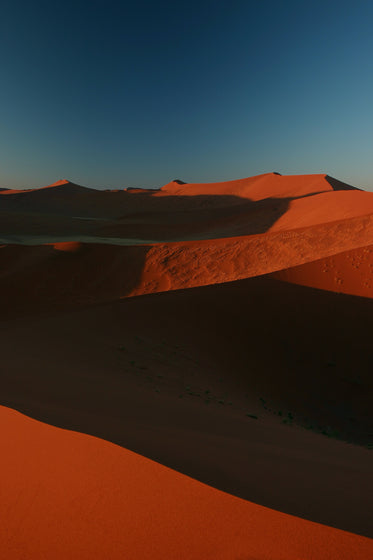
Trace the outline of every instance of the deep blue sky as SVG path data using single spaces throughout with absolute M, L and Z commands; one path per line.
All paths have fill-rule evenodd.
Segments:
M 176 177 L 189 182 L 225 180 L 274 171 L 285 174 L 325 172 L 357 186 L 373 189 L 373 5 L 371 1 L 234 0 L 226 1 L 212 0 L 115 2 L 111 1 L 7 1 L 1 4 L 0 18 L 0 187 L 42 186 L 64 177 L 91 187 L 160 186 Z

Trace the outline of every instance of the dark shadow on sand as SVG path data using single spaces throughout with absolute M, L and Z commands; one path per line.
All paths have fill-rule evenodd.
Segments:
M 232 283 L 138 297 L 107 305 L 41 319 L 31 318 L 21 324 L 4 322 L 2 362 L 8 364 L 1 376 L 1 403 L 50 424 L 94 435 L 123 446 L 214 487 L 271 508 L 331 526 L 372 537 L 369 512 L 371 505 L 369 494 L 372 484 L 368 462 L 372 460 L 369 451 L 355 445 L 343 445 L 318 430 L 329 426 L 340 431 L 340 438 L 359 443 L 365 443 L 370 432 L 373 355 L 371 348 L 371 333 L 373 329 L 373 301 L 289 284 L 265 276 Z M 191 385 L 197 395 L 190 395 L 186 390 L 183 398 L 156 375 L 159 364 L 168 368 L 166 376 L 177 376 L 179 367 L 183 368 L 185 385 Z M 280 410 L 285 418 L 291 412 L 293 425 L 265 426 L 265 414 L 277 417 Z M 206 388 L 223 399 L 223 404 L 204 404 L 203 395 Z M 254 410 L 258 421 L 246 416 L 256 403 L 261 407 L 264 401 L 268 410 Z M 237 409 L 227 403 L 228 399 L 238 403 Z M 312 424 L 314 430 L 306 431 L 306 422 Z

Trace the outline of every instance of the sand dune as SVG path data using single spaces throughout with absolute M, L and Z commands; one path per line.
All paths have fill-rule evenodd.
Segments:
M 359 217 L 290 231 L 270 232 L 266 234 L 231 238 L 146 245 L 129 245 L 131 241 L 117 239 L 118 245 L 91 243 L 79 243 L 79 254 L 68 255 L 58 250 L 59 243 L 30 247 L 19 245 L 3 245 L 0 249 L 0 261 L 2 265 L 0 298 L 4 312 L 14 314 L 44 309 L 53 303 L 54 307 L 77 304 L 97 303 L 130 296 L 228 282 L 278 271 L 310 262 L 322 257 L 331 257 L 343 251 L 356 249 L 373 243 L 373 215 Z M 355 279 L 356 288 L 351 292 L 357 295 L 372 295 L 371 283 L 366 279 L 367 284 L 360 289 Z
M 1 404 L 44 422 L 40 424 L 9 409 L 0 408 L 2 457 L 0 495 L 0 515 L 6 519 L 0 543 L 8 558 L 147 558 L 358 559 L 373 556 L 371 520 L 372 466 L 372 367 L 371 334 L 373 326 L 373 195 L 324 174 L 289 176 L 271 173 L 223 183 L 189 184 L 176 179 L 159 189 L 95 190 L 64 180 L 37 189 L 0 191 Z
M 80 186 L 65 179 L 61 179 L 51 184 L 41 187 L 32 188 L 24 189 L 0 189 L 0 190 L 4 190 L 3 195 L 26 194 L 34 196 L 34 193 L 38 193 L 47 189 L 52 189 L 56 192 L 61 191 L 61 186 L 64 192 L 71 193 L 81 192 L 85 190 L 94 190 L 87 187 Z
M 272 276 L 284 281 L 331 291 L 339 293 L 351 294 L 371 298 L 373 298 L 373 246 L 371 245 L 365 247 L 361 247 L 301 265 L 276 272 Z
M 261 558 L 271 560 L 295 560 L 301 557 L 346 560 L 367 558 L 372 551 L 372 542 L 368 539 L 288 516 L 233 497 L 210 488 L 157 464 L 104 441 L 72 432 L 62 431 L 27 418 L 9 409 L 0 408 L 2 465 L 2 483 L 0 491 L 0 514 L 3 521 L 0 542 L 2 553 L 10 560 L 52 558 L 110 559 L 135 558 L 154 560 L 175 557 L 186 560 L 203 559 Z M 22 511 L 22 524 L 18 523 Z M 15 504 L 14 491 L 18 496 Z
M 339 220 L 367 215 L 373 213 L 373 193 L 361 191 L 342 191 L 338 192 L 328 192 L 305 198 L 299 198 L 291 201 L 288 209 L 286 213 L 280 217 L 272 227 L 271 231 L 285 230 L 331 222 L 332 217 Z
M 367 445 L 371 428 L 372 366 L 371 337 L 373 316 L 372 301 L 298 286 L 262 277 L 238 282 L 129 298 L 106 306 L 7 321 L 2 332 L 2 363 L 7 365 L 2 376 L 2 403 L 48 423 L 91 434 L 112 441 L 204 482 L 246 499 L 271 508 L 349 531 L 372 536 L 370 519 L 373 458 L 370 451 L 355 444 Z M 257 415 L 257 421 L 245 414 Z
M 185 183 L 181 185 L 178 181 L 174 181 L 162 187 L 161 191 L 176 195 L 192 196 L 209 194 L 226 195 L 233 195 L 251 199 L 255 201 L 270 197 L 287 198 L 299 197 L 327 191 L 338 190 L 359 190 L 354 187 L 341 182 L 324 174 L 283 176 L 278 173 L 267 173 L 260 175 L 243 179 L 217 183 L 211 183 L 191 184 Z
M 101 191 L 80 186 L 68 181 L 60 181 L 47 187 L 17 192 L 4 191 L 5 196 L 0 196 L 1 237 L 7 233 L 44 234 L 89 234 L 100 237 L 118 237 L 163 240 L 204 239 L 258 234 L 271 230 L 293 229 L 373 213 L 373 194 L 356 189 L 325 175 L 283 176 L 272 173 L 255 177 L 221 183 L 201 184 L 181 184 L 176 180 L 158 190 L 130 189 L 119 191 Z M 83 222 L 82 218 L 91 219 L 92 223 Z

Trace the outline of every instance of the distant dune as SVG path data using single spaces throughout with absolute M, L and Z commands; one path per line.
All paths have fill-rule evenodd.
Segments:
M 111 191 L 91 189 L 63 180 L 43 188 L 20 191 L 5 191 L 0 194 L 1 238 L 5 233 L 32 234 L 87 234 L 98 237 L 121 237 L 173 241 L 191 239 L 204 239 L 257 234 L 271 231 L 293 229 L 373 213 L 373 194 L 356 189 L 325 175 L 283 176 L 273 173 L 253 177 L 229 182 L 205 184 L 190 184 L 174 181 L 158 190 L 134 189 Z
M 231 181 L 193 184 L 176 179 L 158 189 L 95 190 L 63 179 L 45 187 L 20 190 L 0 189 L 0 254 L 1 358 L 0 441 L 2 457 L 0 495 L 0 514 L 5 530 L 0 533 L 0 547 L 7 558 L 150 558 L 290 560 L 360 559 L 373 557 L 371 517 L 373 419 L 372 415 L 373 247 L 373 195 L 324 174 L 283 176 L 276 172 Z

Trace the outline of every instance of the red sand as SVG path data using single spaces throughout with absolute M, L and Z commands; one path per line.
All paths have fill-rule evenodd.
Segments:
M 74 241 L 70 242 L 61 242 L 53 243 L 51 244 L 55 250 L 65 252 L 77 252 L 82 248 L 82 244 L 79 242 Z
M 276 173 L 268 173 L 260 175 L 237 180 L 216 183 L 184 184 L 181 185 L 177 182 L 173 181 L 162 187 L 162 193 L 172 194 L 174 196 L 191 196 L 211 194 L 216 195 L 233 195 L 251 199 L 252 200 L 262 200 L 269 197 L 284 198 L 300 197 L 327 191 L 332 191 L 333 187 L 328 181 L 329 176 L 324 174 L 304 175 L 289 175 L 283 176 Z M 338 188 L 354 188 L 333 179 Z
M 183 184 L 176 180 L 157 190 L 97 191 L 63 180 L 40 189 L 0 191 L 0 302 L 3 310 L 2 359 L 2 402 L 52 423 L 99 435 L 141 452 L 208 483 L 274 508 L 369 535 L 367 450 L 336 441 L 321 440 L 320 429 L 330 436 L 335 426 L 356 443 L 366 443 L 371 384 L 370 301 L 330 291 L 373 298 L 373 195 L 323 175 L 282 176 L 271 173 L 240 180 L 207 184 Z M 7 428 L 0 430 L 1 457 L 0 518 L 6 519 L 0 545 L 9 560 L 52 558 L 148 558 L 278 560 L 373 559 L 372 540 L 306 521 L 230 496 L 103 440 L 51 427 L 2 408 L 0 418 Z M 318 433 L 291 430 L 272 419 L 287 410 L 294 410 L 301 426 L 307 415 Z M 209 408 L 184 399 L 211 385 L 217 396 Z M 96 243 L 99 237 L 159 240 L 163 242 L 130 246 Z M 33 234 L 46 236 L 40 246 L 13 245 L 8 240 L 27 243 Z M 250 425 L 242 415 L 248 406 L 260 419 Z M 221 412 L 227 394 L 234 394 L 230 408 Z M 258 410 L 258 396 L 265 394 L 268 406 Z M 148 347 L 139 348 L 134 336 L 148 339 Z M 179 355 L 183 344 L 190 345 L 189 354 Z M 145 374 L 153 388 L 145 389 L 142 379 Z M 155 397 L 162 382 L 166 394 Z M 83 243 L 80 237 L 89 235 L 93 242 Z M 104 302 L 114 302 L 106 308 L 94 307 Z M 182 399 L 176 393 L 189 387 Z
M 89 243 L 56 243 L 39 246 L 8 245 L 0 248 L 0 259 L 2 264 L 0 300 L 6 313 L 33 312 L 51 304 L 55 305 L 97 303 L 130 296 L 206 285 L 232 281 L 274 272 L 300 265 L 373 243 L 373 215 L 364 216 L 290 231 L 269 232 L 265 234 L 232 238 L 155 244 L 146 246 L 119 246 Z M 354 280 L 356 287 L 351 293 L 359 295 L 359 273 Z M 367 286 L 361 288 L 366 296 L 371 294 L 369 280 Z
M 63 179 L 55 182 L 49 185 L 47 185 L 43 187 L 32 188 L 26 189 L 5 189 L 3 192 L 0 188 L 0 194 L 4 195 L 9 194 L 31 193 L 33 192 L 51 188 L 65 186 L 63 187 L 70 186 L 75 186 L 75 187 L 79 186 L 67 180 Z M 82 188 L 84 187 L 79 187 Z
M 272 227 L 271 231 L 287 230 L 329 222 L 335 219 L 341 220 L 358 216 L 368 215 L 373 213 L 373 193 L 361 191 L 340 191 L 338 192 L 328 192 L 305 198 L 296 199 L 290 202 L 289 208 L 285 214 L 280 217 Z
M 220 559 L 297 560 L 301 558 L 331 560 L 362 560 L 373 556 L 373 542 L 368 539 L 273 511 L 218 491 L 135 454 L 99 439 L 54 428 L 27 418 L 14 411 L 1 407 L 0 447 L 2 455 L 0 497 L 0 515 L 2 522 L 0 545 L 3 556 L 10 560 L 30 560 L 78 558 L 83 560 L 136 558 L 154 560 L 167 558 L 213 560 Z
M 284 281 L 339 293 L 351 294 L 371 298 L 373 298 L 373 245 L 358 248 L 304 264 L 299 266 L 281 270 L 272 274 L 273 277 Z
M 70 222 L 73 217 L 82 217 L 100 219 L 95 225 L 95 235 L 134 237 L 164 240 L 187 238 L 198 239 L 262 233 L 271 229 L 290 229 L 367 214 L 373 211 L 373 194 L 350 187 L 326 175 L 281 176 L 271 173 L 254 177 L 221 183 L 201 184 L 181 184 L 174 181 L 158 190 L 131 189 L 114 192 L 90 189 L 64 180 L 42 188 L 23 191 L 1 191 L 4 196 L 0 196 L 0 209 L 2 221 L 9 222 L 9 212 L 18 223 L 15 231 L 25 233 L 24 221 L 36 215 L 46 233 L 53 233 L 55 216 L 69 218 L 65 225 L 66 234 L 71 233 L 71 229 L 85 231 L 87 223 Z M 31 224 L 34 229 L 38 224 Z
M 224 491 L 276 510 L 366 536 L 372 536 L 371 509 L 373 454 L 363 446 L 369 441 L 373 358 L 371 348 L 371 334 L 373 327 L 373 301 L 294 285 L 263 277 L 230 283 L 128 298 L 105 305 L 38 316 L 30 316 L 4 322 L 1 334 L 3 369 L 0 373 L 2 403 L 47 423 L 94 435 L 113 442 Z M 320 434 L 330 429 L 339 431 L 341 439 L 362 444 L 352 445 Z M 284 424 L 289 411 L 296 420 L 291 427 Z M 259 420 L 248 418 L 246 413 L 257 415 Z

